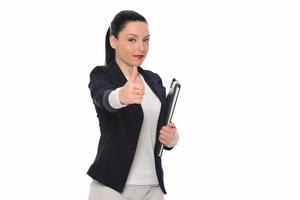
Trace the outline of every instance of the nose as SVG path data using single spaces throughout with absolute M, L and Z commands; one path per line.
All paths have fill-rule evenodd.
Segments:
M 146 45 L 143 41 L 139 41 L 138 44 L 138 50 L 142 52 L 145 52 L 146 46 Z

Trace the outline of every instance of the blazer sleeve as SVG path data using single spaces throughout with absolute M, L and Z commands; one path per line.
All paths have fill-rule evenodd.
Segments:
M 118 111 L 118 109 L 114 109 L 109 103 L 109 94 L 115 89 L 112 83 L 108 80 L 107 71 L 105 66 L 97 66 L 91 71 L 90 76 L 90 81 L 88 85 L 88 86 L 90 90 L 92 99 L 94 104 L 103 110 L 108 112 L 110 113 L 114 113 Z

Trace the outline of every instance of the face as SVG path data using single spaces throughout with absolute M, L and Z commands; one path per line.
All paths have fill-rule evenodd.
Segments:
M 149 33 L 148 26 L 145 22 L 137 21 L 129 22 L 125 25 L 122 31 L 119 32 L 118 38 L 114 37 L 115 36 L 110 36 L 110 42 L 111 46 L 115 49 L 116 57 L 117 62 L 128 67 L 137 66 L 141 65 L 145 58 L 148 52 L 149 46 L 149 40 L 150 36 Z

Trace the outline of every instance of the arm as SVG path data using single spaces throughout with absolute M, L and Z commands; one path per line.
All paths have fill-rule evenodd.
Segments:
M 106 67 L 102 66 L 103 67 L 97 67 L 93 69 L 90 75 L 90 80 L 89 87 L 91 91 L 91 95 L 93 100 L 96 105 L 105 110 L 111 113 L 117 112 L 119 109 L 124 107 L 130 104 L 141 104 L 144 93 L 144 88 L 143 84 L 137 83 L 136 81 L 138 74 L 137 67 L 134 67 L 131 76 L 125 85 L 122 87 L 115 89 L 112 84 L 107 78 L 106 71 Z
M 112 107 L 109 103 L 109 95 L 114 89 L 113 85 L 110 82 L 107 78 L 106 73 L 106 68 L 103 66 L 99 67 L 99 66 L 94 68 L 90 74 L 90 81 L 88 87 L 89 87 L 94 104 L 106 111 L 112 113 L 117 112 L 118 110 Z

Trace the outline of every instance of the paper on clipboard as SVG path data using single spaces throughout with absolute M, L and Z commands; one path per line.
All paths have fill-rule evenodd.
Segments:
M 171 123 L 172 118 L 176 105 L 177 100 L 181 86 L 179 82 L 174 78 L 173 79 L 166 98 L 166 103 L 167 109 L 166 118 L 164 123 L 166 126 L 170 123 Z M 162 154 L 164 145 L 160 143 L 159 147 L 158 156 L 160 156 L 161 158 Z

